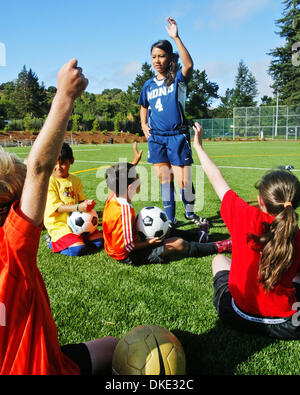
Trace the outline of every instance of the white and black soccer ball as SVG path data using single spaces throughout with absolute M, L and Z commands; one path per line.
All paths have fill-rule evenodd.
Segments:
M 141 210 L 138 214 L 136 220 L 136 228 L 139 236 L 142 240 L 149 239 L 155 237 L 164 237 L 168 231 L 170 222 L 167 217 L 166 213 L 159 207 L 152 206 L 150 207 L 146 207 Z
M 78 212 L 78 211 L 70 213 L 67 220 L 67 223 L 70 228 L 74 234 L 80 235 L 83 234 L 90 234 L 94 232 L 97 228 L 98 224 L 98 217 L 97 213 L 93 208 L 91 211 L 87 212 Z

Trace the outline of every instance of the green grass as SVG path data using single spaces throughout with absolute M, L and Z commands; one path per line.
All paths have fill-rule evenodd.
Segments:
M 212 302 L 213 293 L 212 284 L 211 263 L 212 257 L 197 259 L 186 259 L 172 263 L 135 267 L 119 264 L 108 257 L 104 251 L 88 256 L 74 258 L 54 254 L 48 249 L 42 235 L 38 256 L 38 264 L 46 284 L 61 344 L 83 341 L 102 336 L 111 335 L 120 337 L 127 331 L 136 326 L 149 323 L 163 326 L 175 333 L 183 344 L 187 358 L 188 374 L 229 374 L 244 375 L 248 374 L 265 375 L 283 374 L 287 375 L 299 373 L 300 367 L 299 358 L 300 346 L 298 341 L 279 341 L 261 337 L 255 337 L 229 329 L 219 321 Z M 300 171 L 300 157 L 299 142 L 210 142 L 204 144 L 205 148 L 222 171 L 230 186 L 246 200 L 253 203 L 256 199 L 255 182 L 264 174 L 265 170 L 280 165 L 291 164 Z M 86 195 L 97 202 L 96 210 L 103 210 L 104 200 L 98 201 L 96 191 L 103 190 L 103 178 L 97 178 L 95 168 L 108 166 L 122 158 L 132 159 L 132 145 L 104 145 L 100 146 L 74 146 L 75 162 L 71 169 L 82 179 Z M 201 214 L 209 218 L 213 226 L 211 230 L 211 240 L 228 238 L 228 232 L 219 214 L 220 203 L 206 177 L 204 177 L 204 202 Z M 162 206 L 160 201 L 151 200 L 150 186 L 158 181 L 150 177 L 152 168 L 146 163 L 147 145 L 143 144 L 144 155 L 141 164 L 142 181 L 148 188 L 147 201 L 134 201 L 136 212 L 149 203 Z M 193 168 L 195 185 L 201 191 L 201 173 L 198 159 L 194 154 L 195 164 Z M 182 202 L 177 203 L 177 218 L 184 224 Z M 10 151 L 18 152 L 20 157 L 25 158 L 28 148 L 10 149 Z

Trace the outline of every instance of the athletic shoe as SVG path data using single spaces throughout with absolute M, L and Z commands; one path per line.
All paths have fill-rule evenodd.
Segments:
M 208 222 L 206 218 L 203 218 L 194 213 L 190 215 L 188 215 L 185 213 L 184 215 L 185 219 L 186 219 L 191 222 L 196 224 L 196 225 L 200 227 L 203 224 L 208 224 Z
M 170 229 L 175 228 L 176 228 L 177 224 L 177 222 L 176 217 L 174 220 L 169 222 L 169 228 L 172 228 Z
M 215 242 L 216 245 L 218 249 L 218 253 L 229 252 L 231 253 L 232 251 L 232 239 L 226 239 L 228 240 L 224 240 Z
M 197 231 L 199 238 L 198 242 L 200 243 L 204 243 L 208 242 L 209 236 L 209 227 L 207 223 L 203 223 Z

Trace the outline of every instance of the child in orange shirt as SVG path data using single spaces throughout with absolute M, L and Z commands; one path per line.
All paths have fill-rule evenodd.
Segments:
M 68 121 L 72 111 L 75 99 L 81 95 L 88 83 L 77 64 L 77 60 L 73 59 L 62 67 L 58 75 L 58 87 L 47 119 L 33 146 L 27 159 L 27 167 L 13 155 L 0 151 L 0 320 L 0 375 L 29 375 L 33 374 L 60 375 L 100 373 L 111 369 L 112 354 L 119 339 L 108 337 L 80 344 L 59 347 L 57 329 L 53 318 L 45 285 L 37 265 L 37 254 L 47 195 L 48 182 L 63 143 Z
M 227 251 L 231 252 L 231 240 L 207 243 L 198 242 L 200 234 L 204 231 L 207 235 L 208 229 L 207 224 L 203 224 L 201 228 L 193 232 L 186 231 L 170 228 L 170 235 L 163 240 L 157 237 L 144 241 L 140 241 L 135 227 L 135 212 L 131 204 L 131 200 L 135 193 L 138 193 L 140 189 L 140 181 L 134 164 L 126 163 L 119 163 L 106 171 L 106 183 L 112 192 L 106 202 L 103 212 L 102 222 L 104 242 L 105 249 L 109 256 L 120 262 L 136 265 L 152 263 L 160 263 L 172 260 L 176 260 L 188 257 L 201 257 Z

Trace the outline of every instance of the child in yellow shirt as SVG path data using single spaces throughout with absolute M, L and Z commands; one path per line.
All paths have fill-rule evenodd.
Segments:
M 71 147 L 66 143 L 64 143 L 59 157 L 49 181 L 47 200 L 44 218 L 44 224 L 48 232 L 51 239 L 48 244 L 51 249 L 56 253 L 60 253 L 64 255 L 75 256 L 83 255 L 87 253 L 90 246 L 99 249 L 103 247 L 103 240 L 102 233 L 98 230 L 86 237 L 72 233 L 67 223 L 68 214 L 75 211 L 87 212 L 93 209 L 95 205 L 95 200 L 87 200 L 83 191 L 81 179 L 76 176 L 69 173 L 70 166 L 74 163 L 73 153 Z

